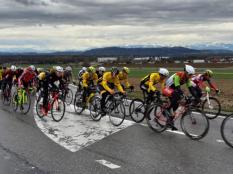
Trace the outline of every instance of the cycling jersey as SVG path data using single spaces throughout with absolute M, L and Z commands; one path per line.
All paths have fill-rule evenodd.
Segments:
M 99 76 L 95 73 L 91 74 L 89 72 L 85 72 L 82 76 L 82 85 L 83 87 L 87 87 L 91 85 L 94 85 L 94 83 L 97 83 L 98 77 Z
M 33 71 L 26 69 L 25 69 L 22 74 L 19 78 L 18 83 L 19 86 L 22 86 L 22 84 L 25 88 L 31 81 L 32 83 L 32 80 L 36 77 L 36 73 Z
M 187 87 L 191 87 L 192 85 L 190 78 L 186 76 L 185 72 L 178 72 L 174 74 L 170 77 L 168 79 L 166 82 L 166 87 L 175 87 L 175 88 L 179 87 L 184 84 L 188 85 L 187 86 Z
M 146 76 L 141 80 L 141 84 L 145 85 L 147 87 L 148 91 L 148 92 L 153 91 L 153 92 L 157 90 L 157 88 L 153 85 L 160 83 L 161 85 L 161 89 L 163 89 L 165 85 L 165 79 L 163 79 L 161 78 L 159 73 L 152 73 Z
M 3 75 L 3 78 L 9 81 L 12 81 L 15 75 L 15 72 L 10 69 L 8 69 L 3 73 L 2 77 Z
M 205 87 L 204 82 L 206 81 L 212 89 L 217 90 L 217 87 L 213 84 L 212 83 L 209 77 L 206 76 L 202 74 L 198 74 L 198 75 L 193 76 L 191 80 L 192 80 L 193 83 L 192 84 L 195 88 L 197 85 L 200 89 L 201 88 Z
M 125 83 L 127 89 L 128 88 L 131 86 L 128 80 L 128 76 L 125 72 L 124 74 L 121 70 L 121 72 L 119 72 L 118 76 L 120 81 Z
M 80 70 L 78 74 L 78 80 L 80 80 L 81 82 L 82 76 L 82 75 L 87 71 L 83 70 Z
M 104 89 L 109 92 L 113 90 L 109 87 L 109 84 L 112 84 L 117 87 L 118 91 L 123 93 L 124 91 L 120 83 L 119 77 L 117 76 L 113 77 L 111 72 L 105 72 L 103 76 L 103 80 L 102 80 L 101 84 Z

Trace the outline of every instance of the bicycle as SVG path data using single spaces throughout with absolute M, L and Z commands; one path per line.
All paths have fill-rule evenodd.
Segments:
M 192 106 L 193 99 L 190 97 L 184 96 L 182 100 L 179 103 L 178 111 L 175 111 L 173 118 L 173 121 L 177 120 L 180 116 L 180 122 L 181 128 L 185 135 L 192 139 L 193 140 L 198 140 L 206 136 L 208 132 L 209 128 L 209 120 L 201 110 L 196 107 Z M 154 131 L 158 133 L 160 133 L 164 131 L 171 126 L 168 124 L 168 120 L 171 115 L 168 109 L 171 103 L 167 102 L 163 102 L 159 97 L 158 100 L 155 104 L 150 106 L 150 107 L 146 113 L 146 118 L 148 126 Z
M 204 92 L 204 96 L 201 99 L 201 107 L 202 111 L 204 111 L 205 112 L 208 119 L 214 119 L 219 116 L 219 115 L 221 111 L 221 105 L 217 98 L 213 97 L 211 97 L 209 92 L 207 90 L 205 94 Z
M 222 121 L 221 128 L 221 135 L 224 141 L 229 147 L 233 148 L 233 114 L 230 115 L 223 119 L 225 120 Z
M 62 98 L 67 105 L 70 105 L 72 103 L 73 99 L 73 94 L 72 90 L 68 87 L 70 85 L 68 84 L 67 83 L 62 91 Z
M 88 104 L 90 103 L 92 99 L 95 95 L 97 92 L 96 86 L 91 86 L 89 89 L 88 93 L 89 93 L 85 100 L 87 102 L 83 102 L 83 93 L 84 91 L 79 89 L 79 91 L 78 89 L 75 95 L 74 102 L 74 108 L 76 113 L 78 114 L 82 114 L 82 112 L 86 109 Z
M 64 116 L 66 107 L 65 108 L 65 103 L 62 99 L 61 94 L 59 90 L 54 90 L 50 92 L 48 102 L 48 106 L 47 104 L 48 111 L 50 111 L 52 118 L 54 121 L 58 122 L 62 120 Z M 43 105 L 43 100 L 44 94 L 42 90 L 41 92 L 37 99 L 36 105 L 36 109 L 37 115 L 41 118 L 43 118 L 45 116 L 42 111 Z
M 5 88 L 2 92 L 2 101 L 4 105 L 10 105 L 11 101 L 11 92 L 10 85 L 7 83 Z
M 120 126 L 123 122 L 126 116 L 125 109 L 124 100 L 126 99 L 126 95 L 121 94 L 120 92 L 116 92 L 116 93 L 112 95 L 108 95 L 105 101 L 105 105 L 104 112 L 107 114 L 105 115 L 109 115 L 109 119 L 112 125 L 116 126 Z M 93 99 L 91 103 L 90 104 L 90 112 L 91 116 L 94 121 L 98 121 L 102 118 L 101 113 L 101 106 L 100 101 L 101 103 L 101 97 L 99 96 L 95 96 L 97 97 L 93 97 Z
M 142 122 L 145 118 L 145 114 L 147 109 L 148 109 L 149 105 L 153 103 L 156 103 L 158 99 L 157 100 L 157 96 L 154 96 L 153 98 L 149 100 L 148 97 L 147 95 L 147 97 L 145 96 L 143 100 L 139 98 L 136 98 L 131 101 L 129 108 L 129 114 L 131 118 L 134 122 L 138 123 Z
M 33 90 L 33 88 L 29 88 L 28 92 L 27 90 L 26 92 L 25 88 L 20 88 L 22 89 L 16 89 L 18 90 L 14 92 L 12 99 L 13 110 L 16 112 L 18 109 L 19 108 L 22 114 L 27 114 L 29 112 L 31 104 L 31 101 L 30 94 Z

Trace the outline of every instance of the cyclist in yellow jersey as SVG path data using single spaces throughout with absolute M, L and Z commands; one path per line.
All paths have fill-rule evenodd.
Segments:
M 87 72 L 85 72 L 82 76 L 82 81 L 81 85 L 84 91 L 83 94 L 83 103 L 86 103 L 86 97 L 88 96 L 90 91 L 90 87 L 92 87 L 96 85 L 98 80 L 98 75 L 96 73 L 96 69 L 92 66 L 91 66 L 87 68 Z
M 128 67 L 124 67 L 123 66 L 122 71 L 120 71 L 118 76 L 122 86 L 124 89 L 127 88 L 133 90 L 134 89 L 134 85 L 133 87 L 129 82 L 128 77 L 128 73 L 129 75 L 130 71 Z M 124 84 L 125 85 L 122 84 L 123 82 Z
M 161 91 L 165 86 L 165 81 L 168 76 L 169 76 L 169 72 L 168 70 L 164 68 L 160 68 L 158 72 L 159 73 L 153 73 L 149 74 L 142 79 L 140 83 L 140 87 L 143 93 L 144 101 L 146 98 L 146 94 L 147 96 L 147 101 L 145 102 L 149 102 L 153 100 L 154 94 L 159 95 L 161 94 L 159 90 L 157 89 L 155 85 L 158 84 L 162 85 L 161 86 Z
M 100 89 L 102 97 L 101 100 L 101 115 L 105 115 L 106 114 L 104 110 L 105 110 L 105 101 L 108 95 L 113 95 L 115 93 L 114 88 L 116 87 L 118 91 L 124 94 L 125 94 L 125 92 L 123 88 L 120 83 L 119 76 L 118 78 L 119 72 L 118 68 L 113 67 L 111 71 L 112 72 L 106 72 L 104 73 L 102 82 L 100 84 Z

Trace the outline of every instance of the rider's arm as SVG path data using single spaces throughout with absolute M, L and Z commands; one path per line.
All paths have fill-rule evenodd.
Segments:
M 209 85 L 211 89 L 217 90 L 217 87 L 212 83 L 210 79 L 208 79 L 207 82 Z
M 124 91 L 121 85 L 119 78 L 115 78 L 114 83 L 114 84 L 117 88 L 119 92 L 124 93 Z
M 149 84 L 149 91 L 154 91 L 152 92 L 156 91 L 156 87 L 154 85 L 154 81 L 158 81 L 159 79 L 159 75 L 155 73 L 152 73 L 150 76 L 149 82 L 148 86 Z

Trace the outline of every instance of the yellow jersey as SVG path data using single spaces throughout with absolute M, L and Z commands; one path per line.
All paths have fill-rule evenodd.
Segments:
M 153 91 L 153 92 L 157 90 L 156 86 L 155 85 L 159 83 L 161 84 L 161 88 L 162 90 L 165 86 L 165 79 L 161 79 L 160 75 L 158 74 L 160 73 L 152 73 L 144 77 L 141 81 L 142 82 L 146 85 L 148 86 L 148 92 Z
M 105 72 L 103 76 L 103 80 L 102 80 L 101 84 L 106 91 L 110 92 L 112 90 L 108 85 L 108 83 L 113 83 L 115 87 L 116 86 L 118 90 L 118 91 L 123 93 L 124 91 L 120 83 L 120 81 L 118 75 L 114 77 L 113 77 L 111 72 Z
M 98 79 L 98 75 L 95 73 L 92 74 L 92 76 L 89 72 L 85 72 L 82 76 L 82 86 L 84 87 L 88 87 L 89 82 L 94 81 L 92 82 L 97 83 Z
M 125 73 L 124 73 L 121 71 L 118 75 L 120 82 L 121 80 L 124 84 L 125 82 L 126 88 L 129 88 L 131 86 L 128 80 L 128 75 Z

